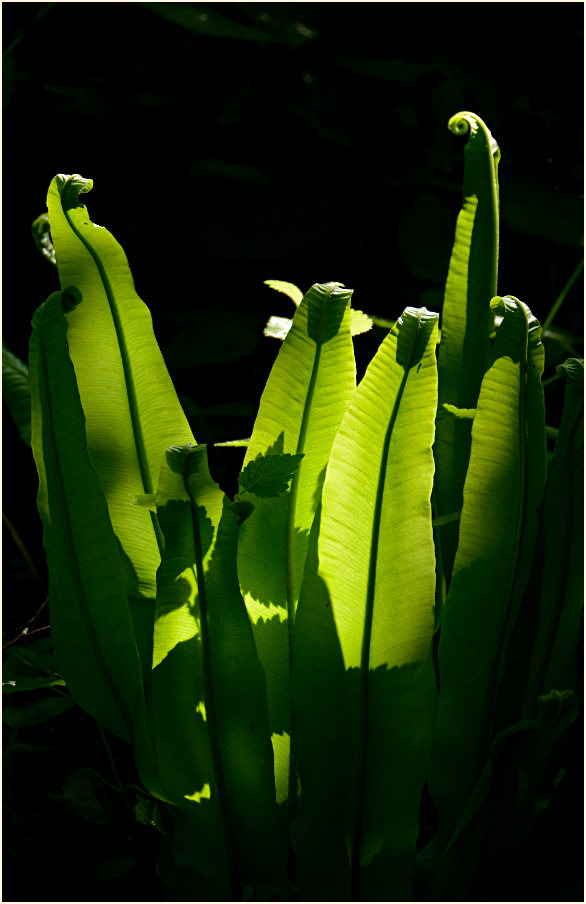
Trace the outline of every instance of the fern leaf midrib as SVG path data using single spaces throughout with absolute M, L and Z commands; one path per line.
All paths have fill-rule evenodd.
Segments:
M 371 536 L 363 638 L 361 653 L 359 697 L 359 715 L 361 720 L 358 743 L 358 808 L 351 854 L 351 875 L 352 901 L 360 901 L 360 863 L 364 813 L 364 803 L 367 777 L 366 770 L 369 722 L 369 703 L 368 682 L 374 601 L 376 585 L 376 568 L 380 535 L 380 525 L 391 439 L 411 368 L 417 337 L 417 333 L 411 347 L 409 360 L 402 377 L 384 439 L 379 470 Z M 422 324 L 420 316 L 418 330 Z
M 294 650 L 294 620 L 297 601 L 295 588 L 297 583 L 296 566 L 295 527 L 295 516 L 300 474 L 303 462 L 293 476 L 288 501 L 286 567 L 287 599 L 289 688 L 291 686 Z M 332 292 L 331 288 L 322 303 L 313 364 L 305 402 L 296 450 L 296 454 L 304 454 L 305 445 L 311 409 L 321 358 L 323 329 Z M 288 784 L 288 820 L 290 826 L 297 812 L 297 765 L 295 745 L 294 716 L 293 704 L 290 696 L 289 701 L 290 735 Z M 289 865 L 291 874 L 295 868 L 292 848 L 289 853 Z
M 233 900 L 239 900 L 240 894 L 235 841 L 230 812 L 217 725 L 213 671 L 211 659 L 208 618 L 209 614 L 206 580 L 197 502 L 189 483 L 189 455 L 185 455 L 183 461 L 183 484 L 188 497 L 191 513 L 193 541 L 193 556 L 197 581 L 197 594 L 199 599 L 203 681 L 206 709 L 206 717 L 213 769 L 224 836 L 230 884 L 232 891 Z
M 106 294 L 111 313 L 120 351 L 124 379 L 127 391 L 127 399 L 139 469 L 145 494 L 152 494 L 155 490 L 149 469 L 143 432 L 138 411 L 138 405 L 129 354 L 116 302 L 109 279 L 99 257 L 92 246 L 74 224 L 62 201 L 62 210 L 70 228 L 87 250 L 92 258 L 95 264 Z M 149 512 L 153 529 L 161 557 L 164 549 L 164 539 L 155 513 Z

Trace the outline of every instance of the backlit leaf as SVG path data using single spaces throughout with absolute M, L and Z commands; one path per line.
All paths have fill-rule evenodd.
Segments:
M 450 118 L 449 127 L 456 136 L 470 133 L 464 151 L 463 205 L 457 220 L 455 237 L 446 284 L 441 324 L 441 341 L 438 355 L 439 407 L 447 403 L 460 409 L 473 409 L 476 405 L 481 382 L 486 368 L 490 337 L 494 321 L 489 301 L 497 292 L 499 194 L 497 169 L 500 156 L 498 145 L 482 120 L 474 113 L 462 112 Z M 436 512 L 439 516 L 462 509 L 462 494 L 470 453 L 470 421 L 458 418 L 438 419 L 434 452 L 436 467 L 434 498 Z M 440 565 L 448 583 L 457 546 L 458 528 L 456 524 L 442 529 Z
M 308 561 L 295 626 L 294 697 L 303 798 L 296 830 L 300 859 L 311 862 L 310 872 L 323 875 L 343 869 L 353 900 L 373 900 L 383 887 L 389 900 L 410 899 L 420 804 L 430 746 L 435 702 L 435 687 L 431 655 L 435 577 L 435 562 L 430 501 L 433 477 L 432 447 L 437 400 L 437 372 L 435 354 L 438 315 L 408 307 L 381 345 L 350 402 L 334 442 L 324 485 L 317 551 Z M 318 813 L 325 844 L 316 849 L 313 825 Z
M 440 692 L 428 786 L 439 813 L 438 847 L 444 847 L 451 835 L 484 765 L 491 740 L 501 660 L 528 574 L 537 530 L 537 511 L 544 488 L 546 447 L 542 389 L 540 379 L 543 368 L 543 348 L 539 340 L 539 325 L 524 304 L 511 297 L 497 300 L 504 320 L 498 329 L 490 365 L 483 380 L 472 426 L 472 444 L 459 529 L 459 543 L 451 584 L 441 616 L 441 630 L 438 655 Z

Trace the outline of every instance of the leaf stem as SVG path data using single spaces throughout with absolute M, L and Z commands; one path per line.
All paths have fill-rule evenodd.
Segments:
M 39 580 L 39 574 L 33 561 L 24 543 L 20 537 L 14 526 L 3 510 L 2 515 L 3 522 L 9 531 L 13 539 L 28 567 L 33 577 L 37 580 Z
M 126 792 L 126 789 L 122 782 L 120 775 L 117 769 L 110 745 L 103 727 L 97 722 L 97 726 L 102 740 L 110 768 L 115 779 L 117 789 L 122 795 L 129 810 L 133 813 L 133 806 Z M 105 781 L 100 775 L 99 778 Z
M 555 317 L 566 297 L 583 270 L 584 264 L 584 258 L 582 258 L 555 301 L 542 326 L 542 334 L 551 327 L 551 325 Z
M 351 875 L 352 901 L 360 901 L 360 863 L 364 814 L 364 803 L 367 774 L 367 759 L 369 724 L 369 673 L 370 651 L 376 582 L 376 573 L 383 501 L 391 438 L 411 367 L 411 360 L 405 369 L 394 404 L 384 440 L 379 471 L 371 542 L 364 629 L 361 656 L 359 697 L 360 717 L 358 760 L 358 808 L 352 844 L 351 861 Z
M 232 827 L 217 724 L 214 694 L 213 671 L 211 657 L 209 626 L 209 610 L 199 517 L 198 505 L 189 481 L 189 455 L 185 455 L 183 461 L 183 481 L 185 490 L 189 499 L 192 520 L 193 548 L 200 613 L 203 681 L 208 735 L 214 775 L 223 830 L 232 900 L 241 900 L 241 884 L 236 854 L 236 847 Z

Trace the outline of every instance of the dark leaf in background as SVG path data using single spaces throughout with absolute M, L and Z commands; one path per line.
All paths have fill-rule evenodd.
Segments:
M 203 223 L 198 237 L 200 250 L 209 257 L 237 262 L 285 259 L 327 239 L 346 219 L 345 207 L 337 186 L 328 185 L 328 181 L 298 180 L 292 172 L 287 181 L 256 185 L 233 192 L 225 204 L 214 210 L 209 220 Z
M 431 282 L 440 282 L 445 272 L 446 255 L 450 254 L 453 241 L 453 217 L 450 210 L 442 204 L 434 194 L 427 193 L 418 197 L 406 212 L 399 228 L 399 244 L 405 265 L 412 274 L 420 279 Z
M 212 308 L 197 308 L 190 312 L 184 312 L 173 320 L 181 322 L 181 327 L 164 346 L 164 354 L 167 365 L 171 368 L 192 368 L 213 365 L 219 365 L 234 361 L 251 354 L 259 343 L 260 331 L 253 326 L 253 319 L 247 314 L 220 306 Z
M 583 224 L 581 220 L 583 213 L 583 200 L 577 195 L 566 194 L 555 188 L 542 185 L 537 185 L 521 176 L 516 179 L 508 179 L 501 191 L 501 213 L 503 223 L 518 232 L 547 239 L 558 245 L 579 248 L 583 247 Z
M 126 857 L 116 857 L 104 861 L 99 868 L 97 874 L 98 879 L 105 881 L 118 879 L 132 872 L 138 868 L 138 863 L 134 858 Z
M 27 698 L 22 700 L 19 695 L 18 701 L 12 704 L 3 706 L 3 722 L 14 728 L 23 728 L 47 722 L 64 713 L 76 705 L 70 696 L 40 696 L 36 699 Z
M 71 773 L 67 778 L 62 788 L 62 793 L 60 798 L 75 815 L 82 819 L 100 826 L 107 825 L 111 819 L 111 814 L 106 800 L 96 775 L 91 768 L 80 768 Z

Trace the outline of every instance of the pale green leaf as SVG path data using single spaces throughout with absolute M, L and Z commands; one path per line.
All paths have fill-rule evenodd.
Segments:
M 359 335 L 364 333 L 372 329 L 373 323 L 372 319 L 368 315 L 361 311 L 356 309 L 351 309 L 350 313 L 351 319 L 351 332 L 352 336 Z
M 268 321 L 262 333 L 267 337 L 283 340 L 289 331 L 292 325 L 292 320 L 288 318 L 271 316 Z M 351 309 L 350 313 L 351 319 L 351 332 L 352 336 L 359 335 L 372 329 L 373 321 L 369 316 L 358 310 Z
M 450 118 L 449 128 L 456 135 L 470 134 L 464 152 L 463 205 L 457 221 L 455 237 L 445 289 L 438 360 L 439 390 L 439 408 L 447 403 L 460 409 L 473 409 L 476 405 L 481 382 L 485 371 L 494 319 L 489 303 L 497 291 L 498 243 L 498 162 L 501 156 L 498 146 L 483 121 L 473 113 L 461 112 Z M 434 453 L 436 464 L 434 499 L 436 512 L 439 516 L 461 509 L 463 487 L 470 454 L 470 421 L 458 418 L 438 419 Z M 441 560 L 442 570 L 449 581 L 457 545 L 458 526 L 454 525 L 442 533 Z
M 129 506 L 129 495 L 153 494 L 157 485 L 161 456 L 171 443 L 194 441 L 153 334 L 150 312 L 135 292 L 132 277 L 124 251 L 107 230 L 94 224 L 80 198 L 92 188 L 92 181 L 78 176 L 59 175 L 52 180 L 47 199 L 51 232 L 55 250 L 61 286 L 77 286 L 85 302 L 69 314 L 68 347 L 75 370 L 86 423 L 88 449 L 105 491 L 112 525 L 122 547 L 127 593 L 134 599 L 144 596 L 152 600 L 155 594 L 155 573 L 159 562 L 162 540 L 153 514 L 143 507 Z M 137 618 L 152 618 L 151 604 L 145 601 Z M 144 651 L 144 660 L 148 661 L 148 651 Z
M 284 294 L 292 300 L 297 308 L 303 299 L 303 292 L 295 285 L 291 283 L 279 280 L 265 280 L 264 284 L 275 290 Z
M 271 316 L 267 322 L 263 331 L 263 335 L 270 338 L 275 338 L 283 341 L 292 326 L 293 319 L 275 316 Z
M 376 900 L 384 887 L 387 900 L 408 900 L 413 877 L 415 845 L 419 829 L 419 807 L 430 746 L 435 702 L 435 685 L 431 651 L 434 624 L 435 562 L 430 500 L 433 480 L 433 443 L 437 398 L 436 340 L 438 315 L 408 307 L 382 344 L 351 400 L 334 442 L 324 486 L 317 553 L 308 560 L 295 629 L 294 692 L 303 798 L 296 830 L 300 854 L 314 862 L 322 850 L 311 851 L 312 813 L 324 811 L 323 801 L 343 794 L 348 802 L 346 811 L 335 805 L 320 832 L 328 838 L 325 872 L 340 871 L 345 847 L 351 852 L 345 864 L 353 900 Z M 344 744 L 335 743 L 349 733 Z M 343 773 L 344 787 L 337 787 Z
M 50 184 L 47 203 L 61 287 L 76 286 L 85 302 L 68 314 L 68 350 L 74 365 L 85 420 L 88 451 L 105 493 L 112 526 L 119 542 L 125 583 L 146 685 L 150 676 L 156 574 L 163 543 L 155 514 L 146 507 L 129 505 L 129 498 L 155 492 L 162 454 L 170 444 L 194 441 L 154 336 L 150 312 L 136 293 L 124 250 L 106 229 L 93 224 L 79 197 L 91 190 L 93 182 L 77 175 L 57 175 Z
M 277 790 L 289 786 L 290 814 L 294 812 L 296 789 L 295 767 L 289 769 L 289 739 L 291 728 L 289 682 L 291 636 L 286 622 L 293 619 L 302 579 L 309 534 L 320 495 L 331 446 L 355 384 L 355 367 L 350 329 L 350 291 L 330 283 L 311 287 L 298 308 L 292 326 L 283 343 L 265 388 L 244 462 L 244 468 L 257 457 L 284 454 L 304 456 L 288 490 L 275 498 L 255 498 L 255 511 L 241 524 L 238 553 L 238 572 L 262 665 L 266 672 L 270 723 L 274 746 Z

